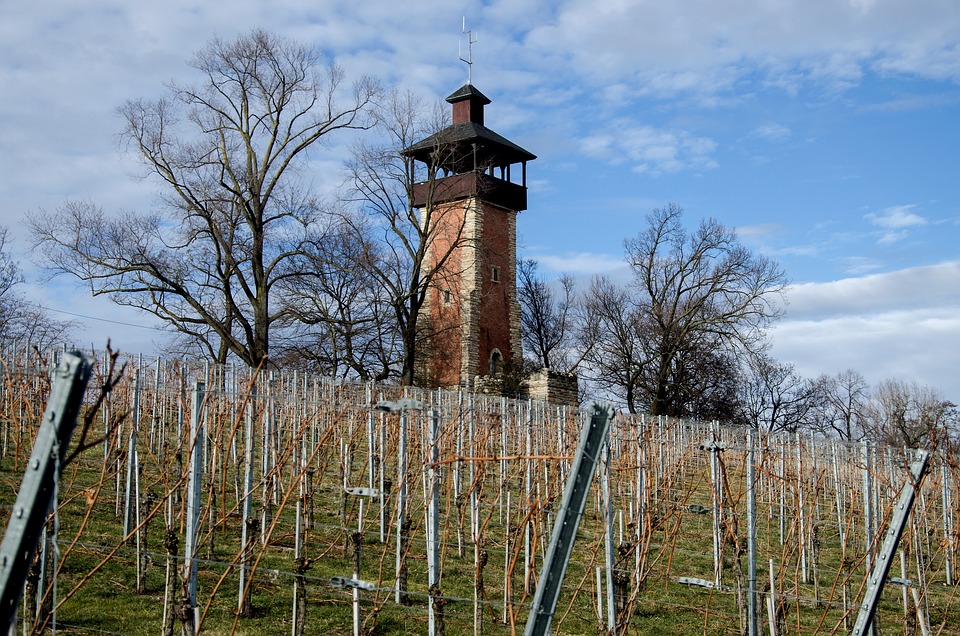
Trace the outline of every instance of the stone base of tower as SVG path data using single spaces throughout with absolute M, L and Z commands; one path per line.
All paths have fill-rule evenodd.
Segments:
M 546 369 L 542 369 L 532 373 L 524 379 L 525 393 L 530 399 L 539 400 L 553 404 L 579 406 L 578 377 L 574 374 L 563 374 Z
M 475 377 L 472 386 L 474 391 L 481 394 L 536 400 L 558 405 L 579 406 L 578 377 L 574 374 L 562 374 L 545 368 L 531 373 L 509 372 Z

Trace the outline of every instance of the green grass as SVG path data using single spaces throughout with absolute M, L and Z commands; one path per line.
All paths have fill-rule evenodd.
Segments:
M 142 494 L 152 493 L 158 505 L 144 536 L 149 554 L 145 594 L 137 594 L 135 541 L 121 546 L 123 523 L 117 512 L 117 480 L 109 471 L 102 485 L 103 448 L 93 448 L 65 472 L 61 486 L 59 546 L 65 554 L 56 587 L 62 604 L 57 611 L 59 633 L 109 633 L 135 636 L 161 633 L 166 563 L 163 544 L 167 498 L 174 497 L 174 528 L 184 551 L 182 495 L 175 448 L 154 455 L 141 435 Z M 740 620 L 734 592 L 679 585 L 679 576 L 713 579 L 712 515 L 691 513 L 690 505 L 712 506 L 707 457 L 696 448 L 703 431 L 690 431 L 683 446 L 648 445 L 649 516 L 640 520 L 646 529 L 648 571 L 637 596 L 628 631 L 632 634 L 739 634 Z M 212 478 L 217 493 L 213 536 L 207 509 L 200 525 L 198 600 L 205 634 L 289 634 L 293 608 L 295 504 L 299 487 L 288 451 L 296 439 L 288 424 L 279 441 L 282 487 L 294 493 L 283 507 L 272 506 L 276 524 L 267 546 L 255 545 L 259 561 L 252 580 L 252 618 L 237 618 L 239 570 L 236 566 L 242 531 L 235 486 L 242 471 L 242 442 L 234 460 L 227 438 L 233 427 L 224 404 L 207 419 L 211 448 L 204 484 L 205 504 Z M 331 577 L 352 577 L 354 563 L 344 553 L 345 527 L 356 529 L 359 501 L 351 500 L 346 519 L 341 518 L 341 447 L 353 448 L 347 484 L 367 486 L 366 428 L 368 413 L 358 400 L 345 406 L 312 404 L 308 413 L 295 399 L 277 406 L 284 422 L 320 422 L 326 432 L 313 456 L 314 526 L 305 533 L 307 608 L 305 634 L 328 636 L 352 634 L 352 593 L 330 586 Z M 522 522 L 526 514 L 524 414 L 512 411 L 506 416 L 491 409 L 477 416 L 477 447 L 460 453 L 493 460 L 476 464 L 483 541 L 490 558 L 482 572 L 487 602 L 482 607 L 482 632 L 491 635 L 522 632 L 533 593 L 524 594 Z M 806 528 L 817 525 L 821 545 L 818 578 L 822 604 L 814 600 L 818 589 L 799 574 L 798 519 L 791 511 L 784 541 L 780 541 L 778 486 L 785 483 L 788 507 L 796 511 L 797 475 L 766 466 L 761 473 L 758 513 L 759 586 L 768 581 L 768 558 L 775 560 L 787 634 L 843 633 L 839 601 L 840 542 L 829 479 L 812 471 L 804 475 Z M 380 544 L 377 502 L 365 506 L 361 577 L 380 589 L 360 592 L 360 617 L 370 634 L 422 634 L 427 632 L 427 585 L 420 419 L 410 418 L 408 513 L 414 524 L 407 560 L 411 606 L 393 603 L 395 548 L 393 509 L 396 487 L 388 500 L 388 537 Z M 554 620 L 554 634 L 599 634 L 607 612 L 597 610 L 596 567 L 604 565 L 602 524 L 592 489 Z M 456 507 L 452 486 L 455 464 L 445 463 L 441 475 L 442 592 L 448 602 L 443 608 L 447 635 L 474 634 L 474 547 L 466 536 L 461 557 L 456 550 L 458 515 L 470 506 Z M 925 530 L 933 535 L 927 551 L 929 615 L 934 633 L 960 634 L 957 590 L 945 587 L 937 489 L 930 487 Z M 626 524 L 638 503 L 631 493 L 636 481 L 636 431 L 622 422 L 619 454 L 614 457 L 611 480 L 619 536 L 621 511 Z M 863 541 L 857 467 L 845 472 L 853 604 L 865 572 L 861 562 Z M 742 453 L 730 452 L 725 463 L 740 544 L 745 549 L 746 516 Z M 0 507 L 13 503 L 28 448 L 21 444 L 19 457 L 0 457 Z M 532 459 L 534 492 L 551 492 L 551 506 L 556 507 L 561 489 L 558 459 Z M 902 633 L 903 613 L 899 588 L 884 592 L 880 617 L 885 633 Z M 397 418 L 376 417 L 376 427 L 385 426 L 384 474 L 396 479 Z M 578 422 L 567 421 L 566 450 L 558 454 L 552 426 L 535 429 L 543 449 L 536 456 L 571 455 Z M 538 573 L 550 528 L 545 514 L 534 512 L 535 568 Z M 456 458 L 454 435 L 463 422 L 445 414 L 442 458 Z M 513 593 L 512 619 L 503 620 L 506 557 L 516 558 L 510 580 Z M 732 545 L 726 546 L 724 584 L 734 586 Z M 500 430 L 508 416 L 509 448 L 500 448 Z M 512 510 L 502 509 L 500 481 L 504 478 L 503 498 L 509 491 Z M 462 463 L 461 493 L 468 489 L 468 463 Z M 259 463 L 263 453 L 258 440 L 255 483 L 260 484 Z M 256 515 L 264 502 L 258 485 L 254 506 Z M 664 452 L 664 473 L 657 470 L 656 452 Z M 501 454 L 509 456 L 506 475 L 500 475 Z M 761 604 L 760 625 L 766 634 L 766 606 Z M 914 541 L 912 528 L 905 536 L 904 546 Z M 886 506 L 892 496 L 885 492 L 880 502 Z M 123 438 L 110 443 L 123 449 Z

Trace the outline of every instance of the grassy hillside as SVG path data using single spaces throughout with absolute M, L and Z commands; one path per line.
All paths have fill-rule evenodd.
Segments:
M 201 380 L 200 507 L 197 528 L 197 612 L 203 634 L 274 634 L 294 632 L 295 606 L 305 634 L 352 634 L 354 617 L 353 590 L 330 585 L 333 577 L 360 578 L 372 588 L 358 591 L 358 620 L 364 633 L 424 634 L 428 625 L 427 518 L 429 423 L 437 419 L 438 552 L 440 580 L 435 606 L 446 634 L 509 634 L 522 632 L 582 421 L 580 411 L 455 392 L 408 393 L 423 409 L 391 414 L 374 408 L 378 402 L 402 398 L 395 387 L 344 384 L 291 372 L 249 376 L 248 372 L 153 360 L 129 365 L 121 382 L 95 417 L 91 435 L 106 437 L 66 468 L 61 482 L 56 543 L 56 618 L 58 633 L 163 634 L 165 614 L 178 635 L 188 571 L 182 564 L 187 539 L 189 471 L 195 422 L 191 398 Z M 552 627 L 555 634 L 597 634 L 606 629 L 611 596 L 620 634 L 736 634 L 741 631 L 747 586 L 747 439 L 744 431 L 695 423 L 617 416 L 611 429 L 609 465 L 596 476 Z M 913 455 L 900 449 L 867 449 L 804 436 L 759 437 L 755 444 L 759 627 L 770 634 L 769 591 L 773 584 L 772 616 L 780 634 L 848 633 L 858 609 L 866 572 L 867 530 L 879 538 Z M 955 581 L 958 464 L 935 455 L 890 575 L 914 582 L 911 587 L 887 585 L 878 618 L 884 633 L 915 633 L 926 620 L 933 633 L 960 633 Z M 0 504 L 9 515 L 45 398 L 45 373 L 35 360 L 8 359 L 0 407 Z M 46 577 L 36 576 L 19 616 L 35 615 L 37 588 L 51 590 L 53 567 Z M 407 572 L 404 603 L 396 603 L 397 551 Z M 405 490 L 403 536 L 398 550 L 398 507 Z M 344 488 L 375 488 L 373 497 L 349 496 Z M 701 446 L 713 439 L 727 447 L 715 455 Z M 244 563 L 248 584 L 243 604 L 240 586 Z M 686 579 L 702 579 L 712 587 L 683 584 Z M 869 486 L 872 520 L 868 519 L 865 492 Z

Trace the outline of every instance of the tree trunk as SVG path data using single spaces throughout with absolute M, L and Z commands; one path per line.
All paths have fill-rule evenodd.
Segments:
M 416 342 L 416 326 L 414 322 L 412 327 L 408 324 L 403 333 L 403 345 L 404 353 L 401 376 L 401 386 L 413 386 L 416 378 L 415 374 L 416 366 L 416 355 L 417 351 Z
M 445 636 L 445 628 L 444 607 L 448 601 L 443 598 L 442 592 L 438 584 L 434 584 L 429 589 L 429 602 L 433 604 L 435 623 L 435 632 L 436 636 Z
M 668 389 L 670 378 L 670 368 L 672 355 L 668 352 L 661 352 L 659 355 L 659 365 L 657 371 L 656 384 L 650 409 L 650 415 L 670 415 L 669 408 L 669 400 Z
M 631 381 L 626 388 L 626 401 L 629 413 L 632 414 L 636 414 L 637 412 L 635 401 L 635 396 L 634 385 Z
M 409 545 L 410 533 L 412 525 L 412 521 L 409 517 L 405 517 L 401 527 L 399 547 L 401 559 L 397 583 L 398 587 L 400 604 L 406 606 L 413 604 L 408 593 L 407 594 L 408 584 L 407 579 L 408 571 L 406 559 L 407 552 Z
M 615 616 L 615 625 L 614 636 L 624 635 L 629 633 L 629 622 L 633 613 L 633 607 L 631 602 L 633 577 L 631 563 L 634 552 L 635 544 L 630 542 L 620 544 L 617 548 L 617 555 L 614 572 L 612 576 L 613 580 Z
M 177 560 L 179 544 L 176 532 L 168 529 L 165 534 L 164 544 L 167 551 L 166 566 L 164 621 L 162 628 L 162 636 L 174 636 L 174 629 L 176 613 Z
M 310 561 L 303 556 L 295 560 L 295 588 L 296 607 L 295 609 L 296 621 L 293 627 L 293 636 L 303 636 L 305 627 L 306 597 L 305 573 L 310 567 Z
M 239 613 L 241 617 L 248 618 L 253 618 L 252 593 L 252 578 L 250 575 L 253 563 L 253 555 L 254 551 L 253 547 L 256 543 L 256 538 L 258 530 L 258 522 L 256 518 L 252 516 L 246 519 L 248 541 L 246 546 L 243 547 L 244 553 L 242 559 L 242 566 L 247 573 L 246 587 L 243 591 L 243 598 L 240 607 Z
M 185 597 L 180 600 L 177 606 L 177 615 L 182 624 L 182 632 L 184 636 L 192 636 L 196 633 L 195 616 L 194 610 L 190 603 L 189 598 Z
M 420 289 L 422 283 L 419 273 L 415 272 L 412 277 L 411 283 L 408 289 L 408 297 L 398 309 L 397 314 L 398 322 L 402 334 L 403 348 L 403 358 L 401 374 L 401 386 L 413 386 L 417 380 L 416 371 L 419 318 L 425 296 Z

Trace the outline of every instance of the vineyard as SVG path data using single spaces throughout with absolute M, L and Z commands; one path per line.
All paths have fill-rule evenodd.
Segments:
M 19 607 L 19 633 L 108 634 L 508 634 L 522 633 L 585 416 L 579 409 L 451 391 L 349 383 L 292 371 L 270 371 L 147 358 L 117 359 L 100 352 L 76 443 L 86 447 L 65 465 L 46 530 Z M 748 527 L 755 526 L 756 622 L 760 634 L 849 634 L 865 592 L 865 581 L 916 455 L 912 450 L 845 443 L 803 435 L 769 436 L 713 424 L 617 414 L 581 522 L 552 626 L 553 634 L 740 634 L 750 623 Z M 941 449 L 934 453 L 897 551 L 874 625 L 885 634 L 960 634 L 956 568 L 959 460 Z M 6 521 L 23 474 L 49 389 L 51 355 L 11 347 L 4 353 L 0 406 L 0 503 Z M 115 385 L 93 411 L 103 383 Z

